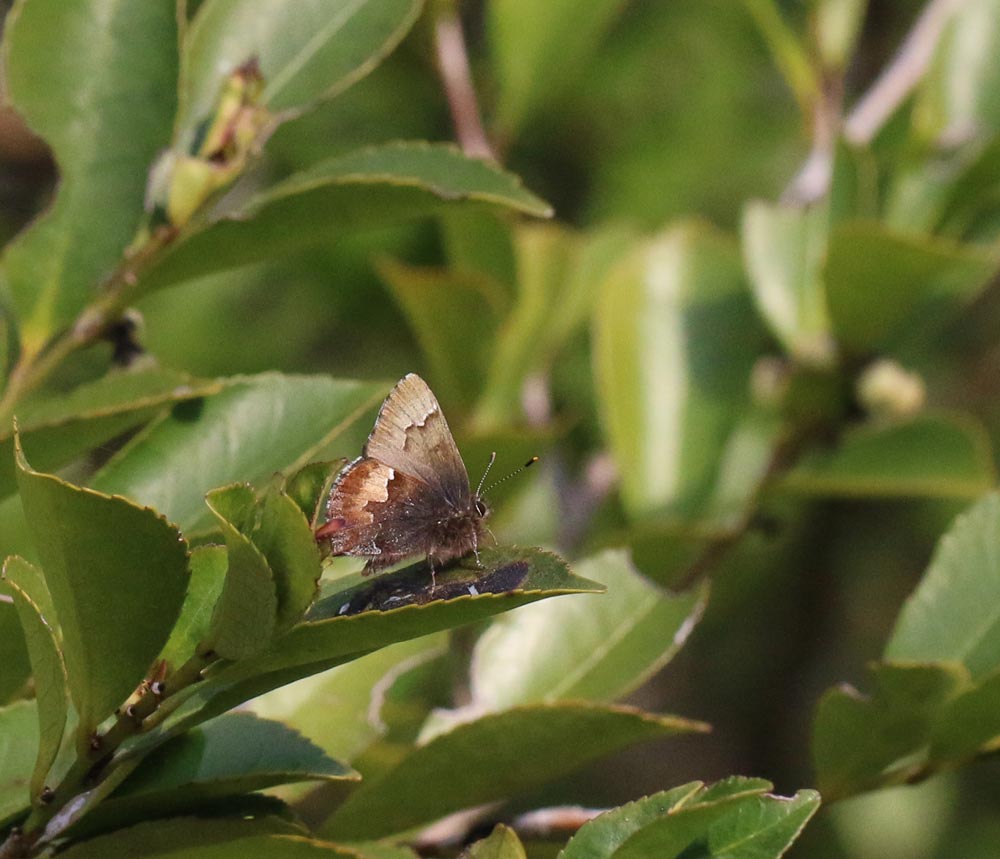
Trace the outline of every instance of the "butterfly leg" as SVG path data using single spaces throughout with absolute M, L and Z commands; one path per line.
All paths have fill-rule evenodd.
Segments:
M 476 562 L 476 567 L 479 569 L 484 569 L 484 565 L 482 564 L 478 550 L 478 534 L 474 529 L 471 534 L 472 542 L 472 549 Z
M 427 556 L 427 562 L 431 575 L 432 579 L 432 583 L 431 592 L 433 594 L 436 588 L 436 573 L 434 565 L 433 555 L 429 553 Z

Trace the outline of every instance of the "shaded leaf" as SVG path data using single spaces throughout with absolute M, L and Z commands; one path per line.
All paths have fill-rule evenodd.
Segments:
M 146 276 L 140 288 L 147 291 L 213 272 L 274 258 L 293 249 L 330 241 L 347 229 L 382 227 L 391 222 L 436 214 L 461 201 L 544 217 L 552 213 L 548 205 L 522 187 L 517 177 L 481 160 L 467 158 L 451 145 L 399 142 L 366 149 L 320 162 L 251 197 L 243 206 L 167 251 L 161 263 Z
M 749 375 L 761 341 L 736 250 L 728 238 L 701 223 L 682 223 L 665 231 L 616 268 L 603 285 L 595 317 L 595 358 L 599 403 L 610 445 L 620 472 L 623 501 L 631 518 L 666 512 L 676 515 L 698 513 L 709 501 L 716 481 L 722 450 L 748 400 Z
M 932 730 L 930 754 L 931 763 L 940 766 L 953 766 L 966 761 L 977 755 L 994 752 L 1000 745 L 1000 669 L 981 679 L 977 685 L 960 693 L 948 701 L 940 710 Z
M 2 577 L 10 586 L 22 627 L 31 661 L 32 673 L 34 677 L 39 725 L 39 742 L 38 755 L 30 787 L 31 795 L 36 802 L 46 782 L 46 777 L 55 761 L 65 732 L 68 710 L 68 695 L 66 669 L 50 594 L 41 571 L 18 557 L 8 557 L 4 564 Z
M 112 0 L 85 0 L 70 4 L 57 0 L 17 2 L 5 22 L 5 90 L 28 125 L 51 145 L 62 176 L 54 205 L 7 249 L 3 264 L 6 289 L 16 311 L 22 347 L 29 354 L 37 351 L 48 336 L 70 323 L 95 293 L 99 281 L 112 270 L 131 238 L 142 214 L 147 172 L 156 152 L 168 142 L 176 105 L 177 33 L 174 0 L 152 0 L 138 8 Z
M 28 809 L 30 804 L 29 785 L 34 767 L 39 743 L 38 734 L 39 721 L 35 701 L 19 701 L 0 708 L 0 826 L 15 816 Z
M 781 481 L 781 487 L 794 492 L 825 496 L 870 497 L 976 497 L 994 485 L 996 478 L 988 436 L 976 420 L 964 415 L 926 413 L 909 420 L 887 425 L 871 424 L 846 431 L 833 449 L 816 449 L 805 456 Z
M 506 798 L 574 771 L 585 764 L 640 741 L 707 729 L 703 724 L 674 717 L 648 715 L 632 708 L 566 703 L 512 709 L 461 725 L 414 750 L 383 776 L 362 784 L 334 814 L 325 828 L 326 835 L 345 840 L 381 837 L 426 823 L 461 809 Z
M 1000 669 L 1000 495 L 991 493 L 958 517 L 938 545 L 925 576 L 902 610 L 885 651 L 885 660 L 925 662 L 954 662 L 963 664 L 975 680 Z
M 91 486 L 102 491 L 123 494 L 162 511 L 186 531 L 211 524 L 211 516 L 202 499 L 207 490 L 238 480 L 265 482 L 276 470 L 295 470 L 318 456 L 355 422 L 366 415 L 383 399 L 388 386 L 333 379 L 322 376 L 286 376 L 272 373 L 232 379 L 219 394 L 176 406 L 170 416 L 152 425 L 134 439 L 94 477 Z
M 325 500 L 329 487 L 338 473 L 347 462 L 346 458 L 332 462 L 315 462 L 309 463 L 290 476 L 285 483 L 284 490 L 300 509 L 312 528 L 316 527 L 319 512 Z
M 498 824 L 490 835 L 486 838 L 473 843 L 464 854 L 469 859 L 526 859 L 525 849 L 514 830 L 502 824 Z
M 80 719 L 80 731 L 86 736 L 132 692 L 166 642 L 181 607 L 188 580 L 186 544 L 177 529 L 152 510 L 133 505 L 126 500 L 75 487 L 55 477 L 33 471 L 18 448 L 18 479 L 22 503 L 61 629 L 70 691 Z
M 166 663 L 169 671 L 176 669 L 193 656 L 208 639 L 215 607 L 224 587 L 228 566 L 228 554 L 224 546 L 206 545 L 192 549 L 189 560 L 190 575 L 187 593 L 181 608 L 180 615 L 160 656 Z
M 15 605 L 9 588 L 0 580 L 0 665 L 5 666 L 0 676 L 0 706 L 7 703 L 14 697 L 23 692 L 31 674 L 31 667 L 27 649 Z

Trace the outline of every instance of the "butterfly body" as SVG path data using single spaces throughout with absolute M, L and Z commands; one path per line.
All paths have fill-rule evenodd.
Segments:
M 327 522 L 317 530 L 317 539 L 326 540 L 332 554 L 367 557 L 366 572 L 378 572 L 410 556 L 424 555 L 432 569 L 477 550 L 485 532 L 486 505 L 471 489 L 466 469 L 438 402 L 424 381 L 414 374 L 408 374 L 396 385 L 383 404 L 360 457 L 347 465 L 335 480 L 326 504 Z

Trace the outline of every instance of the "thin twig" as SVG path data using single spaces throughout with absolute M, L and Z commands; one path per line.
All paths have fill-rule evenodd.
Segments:
M 946 25 L 967 0 L 929 0 L 892 61 L 883 70 L 869 90 L 857 103 L 844 122 L 844 136 L 851 144 L 868 145 L 888 120 L 926 74 Z
M 454 2 L 440 2 L 434 24 L 434 40 L 439 72 L 448 101 L 457 138 L 464 153 L 470 157 L 497 161 L 483 126 L 460 19 Z

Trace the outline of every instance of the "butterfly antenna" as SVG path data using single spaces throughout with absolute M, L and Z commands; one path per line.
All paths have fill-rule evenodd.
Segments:
M 519 474 L 527 468 L 539 461 L 539 456 L 533 456 L 523 465 L 514 471 L 508 474 L 504 477 L 496 481 L 486 488 L 484 493 L 489 493 L 498 486 L 513 477 Z M 478 490 L 476 494 L 480 494 Z M 481 480 L 480 487 L 482 484 Z
M 487 476 L 489 473 L 496 459 L 496 451 L 491 452 L 489 461 L 477 487 L 476 493 L 476 497 L 480 497 L 482 493 L 482 488 Z

